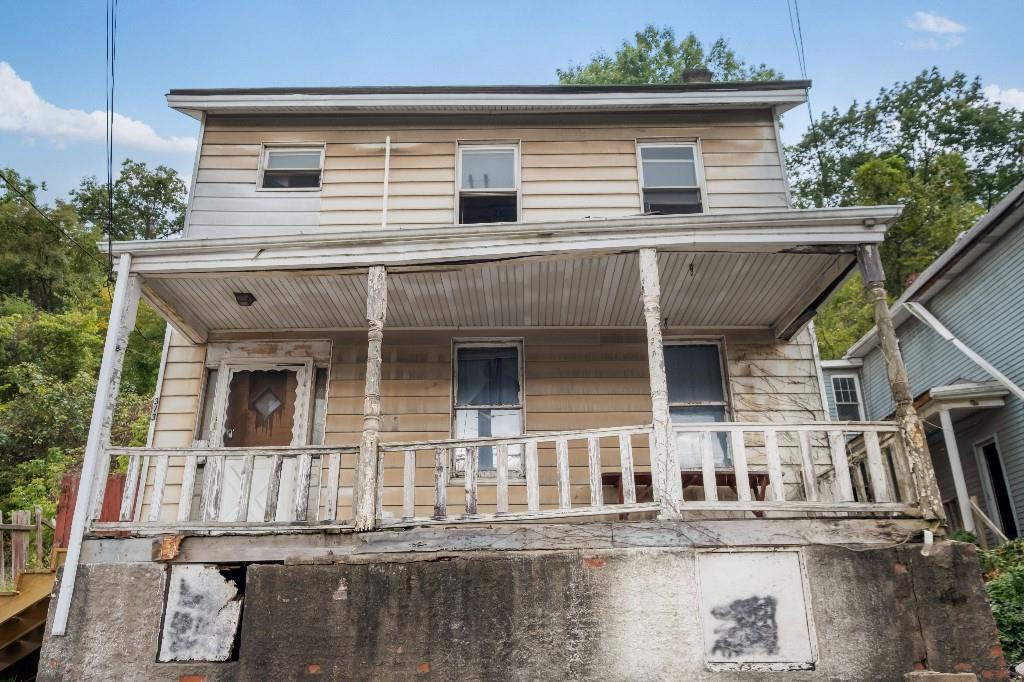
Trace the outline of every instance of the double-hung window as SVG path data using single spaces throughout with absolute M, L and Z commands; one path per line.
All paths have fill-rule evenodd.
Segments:
M 686 214 L 704 212 L 700 172 L 697 156 L 697 146 L 693 143 L 641 143 L 638 147 L 643 212 L 653 214 Z
M 729 409 L 720 344 L 713 342 L 688 342 L 666 345 L 664 349 L 670 415 L 673 423 L 703 423 L 728 421 Z M 702 460 L 698 433 L 677 433 L 677 456 L 683 469 L 700 469 Z M 711 435 L 716 466 L 727 467 L 731 465 L 725 432 Z
M 508 222 L 517 222 L 519 212 L 519 151 L 517 145 L 460 145 L 458 149 L 458 222 L 462 224 Z
M 864 419 L 857 376 L 852 375 L 835 375 L 831 377 L 835 405 L 837 417 L 840 421 L 859 421 Z
M 259 185 L 260 189 L 285 190 L 304 190 L 319 189 L 321 185 L 324 150 L 323 145 L 309 146 L 268 146 L 263 147 Z
M 521 345 L 517 342 L 485 344 L 466 343 L 455 345 L 454 432 L 457 439 L 520 436 L 523 431 L 523 419 L 521 365 Z M 482 476 L 493 476 L 495 470 L 494 447 L 486 446 L 478 449 L 478 469 Z M 520 446 L 511 446 L 508 451 L 509 473 L 515 476 L 522 476 L 522 455 Z M 454 472 L 457 477 L 464 474 L 467 454 L 464 449 L 456 449 L 454 456 Z

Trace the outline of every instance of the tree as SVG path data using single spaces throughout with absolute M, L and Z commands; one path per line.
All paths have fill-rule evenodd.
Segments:
M 989 209 L 1024 177 L 1024 112 L 1016 109 L 1003 109 L 985 98 L 979 77 L 969 80 L 963 73 L 955 72 L 948 80 L 935 68 L 922 72 L 912 80 L 881 89 L 876 99 L 860 104 L 854 102 L 844 113 L 835 108 L 820 116 L 815 126 L 804 135 L 801 141 L 787 150 L 794 194 L 806 206 L 850 206 L 855 194 L 854 177 L 858 169 L 871 159 L 897 156 L 904 159 L 910 172 L 926 182 L 930 177 L 936 157 L 951 153 L 959 154 L 966 162 L 968 181 L 964 191 L 965 197 Z
M 84 295 L 92 295 L 104 272 L 98 255 L 91 252 L 99 235 L 83 227 L 71 205 L 59 201 L 54 207 L 41 206 L 36 196 L 37 185 L 10 169 L 4 169 L 4 176 L 30 199 L 25 199 L 4 182 L 0 196 L 0 296 L 24 297 L 43 310 L 54 311 L 61 309 L 71 300 Z M 36 211 L 28 201 L 39 207 L 44 215 Z
M 113 188 L 113 238 L 118 240 L 151 239 L 163 238 L 180 233 L 183 228 L 187 189 L 175 170 L 163 165 L 151 170 L 143 163 L 125 159 Z M 82 180 L 78 190 L 72 191 L 72 201 L 81 219 L 99 231 L 105 232 L 108 218 L 108 195 L 106 185 L 99 183 L 94 176 Z
M 684 69 L 707 68 L 715 81 L 757 80 L 782 79 L 782 74 L 763 64 L 749 65 L 737 56 L 725 39 L 720 37 L 708 48 L 691 32 L 678 43 L 674 29 L 667 27 L 660 29 L 649 25 L 634 35 L 634 42 L 624 41 L 614 56 L 598 51 L 589 63 L 555 70 L 561 84 L 635 84 L 678 83 Z

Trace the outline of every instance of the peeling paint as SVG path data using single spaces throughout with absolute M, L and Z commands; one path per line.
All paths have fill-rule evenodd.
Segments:
M 195 565 L 172 566 L 167 595 L 159 661 L 225 661 L 230 657 L 240 621 L 242 603 L 237 585 L 225 577 L 215 566 Z

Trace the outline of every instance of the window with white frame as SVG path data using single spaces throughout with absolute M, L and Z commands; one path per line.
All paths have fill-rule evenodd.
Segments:
M 833 375 L 831 379 L 837 416 L 840 421 L 860 421 L 864 419 L 862 406 L 860 398 L 859 383 L 855 375 Z
M 697 155 L 697 146 L 693 143 L 643 143 L 638 145 L 640 179 L 643 212 L 651 214 L 679 214 L 700 213 L 704 211 L 701 183 L 701 175 Z
M 460 439 L 520 436 L 523 432 L 521 344 L 517 341 L 508 342 L 460 343 L 454 347 L 454 437 Z M 494 447 L 486 446 L 478 449 L 478 469 L 482 477 L 493 476 L 495 470 Z M 521 448 L 513 445 L 508 451 L 509 473 L 517 476 L 522 475 Z M 464 449 L 455 449 L 453 467 L 456 477 L 465 474 L 466 453 Z
M 285 146 L 267 145 L 263 149 L 259 187 L 263 189 L 278 190 L 306 190 L 319 189 L 321 185 L 324 150 L 323 145 Z
M 517 222 L 519 212 L 519 152 L 517 145 L 458 145 L 458 223 L 463 224 L 509 222 Z
M 678 342 L 666 344 L 664 351 L 670 415 L 673 423 L 699 423 L 728 421 L 729 412 L 728 394 L 720 344 L 714 341 Z M 702 461 L 698 433 L 678 433 L 677 438 L 677 453 L 682 469 L 700 469 Z M 716 465 L 726 467 L 731 465 L 725 433 L 715 433 L 711 439 Z

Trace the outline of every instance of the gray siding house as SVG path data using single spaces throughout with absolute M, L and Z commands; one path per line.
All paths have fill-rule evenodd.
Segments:
M 951 526 L 975 532 L 996 532 L 985 522 L 985 516 L 1008 538 L 1024 532 L 1024 250 L 1024 186 L 1023 182 L 930 266 L 901 297 L 892 310 L 918 410 L 928 426 L 929 447 Z M 884 419 L 894 412 L 875 328 L 849 349 L 842 360 L 824 361 L 825 391 L 833 420 Z M 972 510 L 971 499 L 978 501 Z

